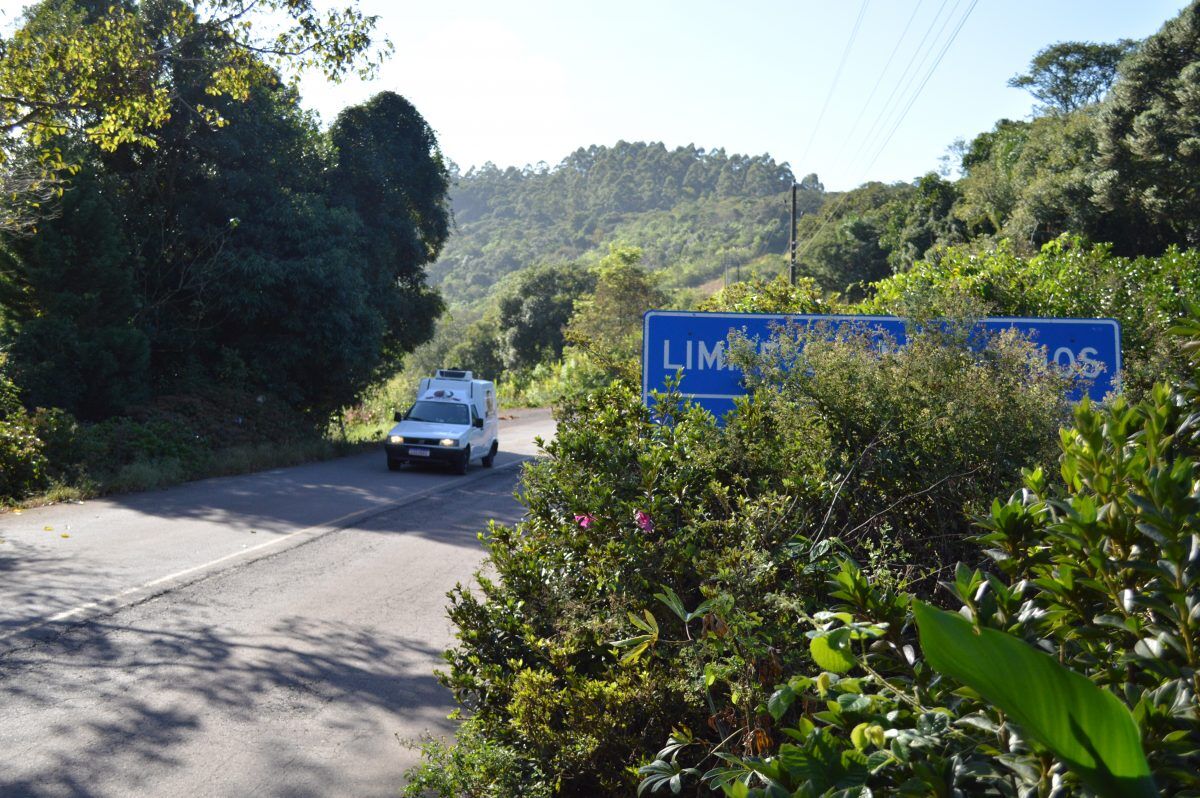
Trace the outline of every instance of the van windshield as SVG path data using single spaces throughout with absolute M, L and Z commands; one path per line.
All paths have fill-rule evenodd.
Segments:
M 423 401 L 417 401 L 409 412 L 408 420 L 420 422 L 462 425 L 466 425 L 470 423 L 468 407 L 465 405 L 445 402 Z

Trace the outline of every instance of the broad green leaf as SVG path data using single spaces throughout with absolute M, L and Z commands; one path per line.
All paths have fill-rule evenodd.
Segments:
M 703 601 L 695 610 L 688 613 L 685 619 L 686 623 L 702 617 L 711 611 L 715 603 L 712 599 Z
M 812 638 L 809 645 L 810 654 L 817 665 L 824 670 L 836 673 L 842 673 L 847 671 L 854 665 L 855 660 L 849 649 L 850 641 L 848 635 L 839 635 L 835 634 Z
M 849 693 L 845 693 L 838 696 L 837 702 L 843 711 L 848 712 L 862 712 L 868 710 L 871 705 L 871 699 L 865 695 Z
M 854 727 L 851 733 L 851 742 L 857 750 L 861 751 L 865 749 L 869 742 L 867 738 L 866 731 L 871 724 L 868 722 L 863 722 Z
M 1028 736 L 1047 747 L 1101 796 L 1158 796 L 1141 744 L 1137 727 L 1129 710 L 1116 697 L 1013 636 L 992 629 L 975 627 L 962 617 L 915 600 L 914 604 L 921 645 L 929 664 L 938 671 L 968 685 L 1019 724 Z
M 769 698 L 767 704 L 768 711 L 774 720 L 778 722 L 795 700 L 796 695 L 790 686 L 784 686 L 772 694 Z

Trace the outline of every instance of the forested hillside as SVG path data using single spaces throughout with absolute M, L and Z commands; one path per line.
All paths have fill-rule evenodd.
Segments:
M 452 203 L 456 227 L 440 259 L 429 272 L 450 303 L 469 303 L 484 297 L 504 275 L 538 263 L 598 259 L 612 242 L 642 248 L 644 264 L 654 270 L 665 269 L 672 285 L 695 285 L 719 274 L 724 265 L 746 263 L 763 254 L 783 252 L 787 242 L 788 194 L 793 180 L 791 169 L 767 156 L 727 155 L 723 149 L 708 151 L 691 146 L 668 150 L 662 143 L 619 142 L 613 146 L 592 146 L 572 153 L 558 165 L 500 169 L 491 164 L 453 176 Z M 824 190 L 814 175 L 802 180 L 799 204 L 802 212 L 814 212 L 824 201 Z
M 1194 176 L 1200 168 L 1200 149 L 1194 146 L 1196 119 L 1187 66 L 1195 54 L 1187 42 L 1189 21 L 1181 17 L 1144 45 L 1126 40 L 1113 43 L 1063 42 L 1045 47 L 1009 85 L 1031 92 L 1031 118 L 1024 120 L 1003 119 L 968 141 L 949 142 L 945 168 L 896 183 L 869 182 L 848 192 L 826 192 L 814 173 L 800 181 L 798 233 L 801 270 L 827 291 L 862 295 L 865 284 L 903 271 L 941 246 L 966 244 L 981 251 L 1004 239 L 1023 255 L 1064 234 L 1111 244 L 1118 255 L 1160 254 L 1172 245 L 1186 247 L 1200 243 Z M 736 267 L 755 263 L 779 271 L 784 267 L 791 167 L 766 155 L 751 157 L 690 147 L 667 150 L 661 143 L 620 143 L 577 150 L 557 165 L 502 170 L 490 164 L 455 176 L 451 199 L 457 227 L 430 275 L 451 304 L 469 304 L 487 295 L 503 276 L 536 264 L 573 261 L 593 264 L 613 244 L 641 248 L 645 267 L 659 272 L 667 287 L 695 287 Z

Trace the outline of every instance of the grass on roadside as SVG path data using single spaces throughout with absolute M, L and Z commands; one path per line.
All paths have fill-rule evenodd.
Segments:
M 285 443 L 264 443 L 241 445 L 210 452 L 204 452 L 188 457 L 158 457 L 135 460 L 109 472 L 79 473 L 66 480 L 56 480 L 45 490 L 8 505 L 11 507 L 26 508 L 83 500 L 105 495 L 156 490 L 194 480 L 243 474 L 322 461 L 373 450 L 378 445 L 377 441 L 347 441 L 327 439 L 311 439 Z

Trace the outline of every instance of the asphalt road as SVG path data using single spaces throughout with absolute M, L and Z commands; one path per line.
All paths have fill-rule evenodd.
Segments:
M 503 424 L 496 469 L 473 466 L 465 478 L 436 471 L 387 472 L 382 452 L 246 476 L 208 480 L 169 490 L 0 515 L 0 764 L 0 796 L 395 796 L 417 754 L 399 741 L 452 733 L 450 697 L 432 675 L 452 637 L 445 611 L 445 591 L 471 578 L 483 555 L 475 535 L 492 519 L 511 524 L 524 512 L 514 498 L 520 463 L 537 452 L 532 438 L 554 434 L 546 411 L 527 411 Z

